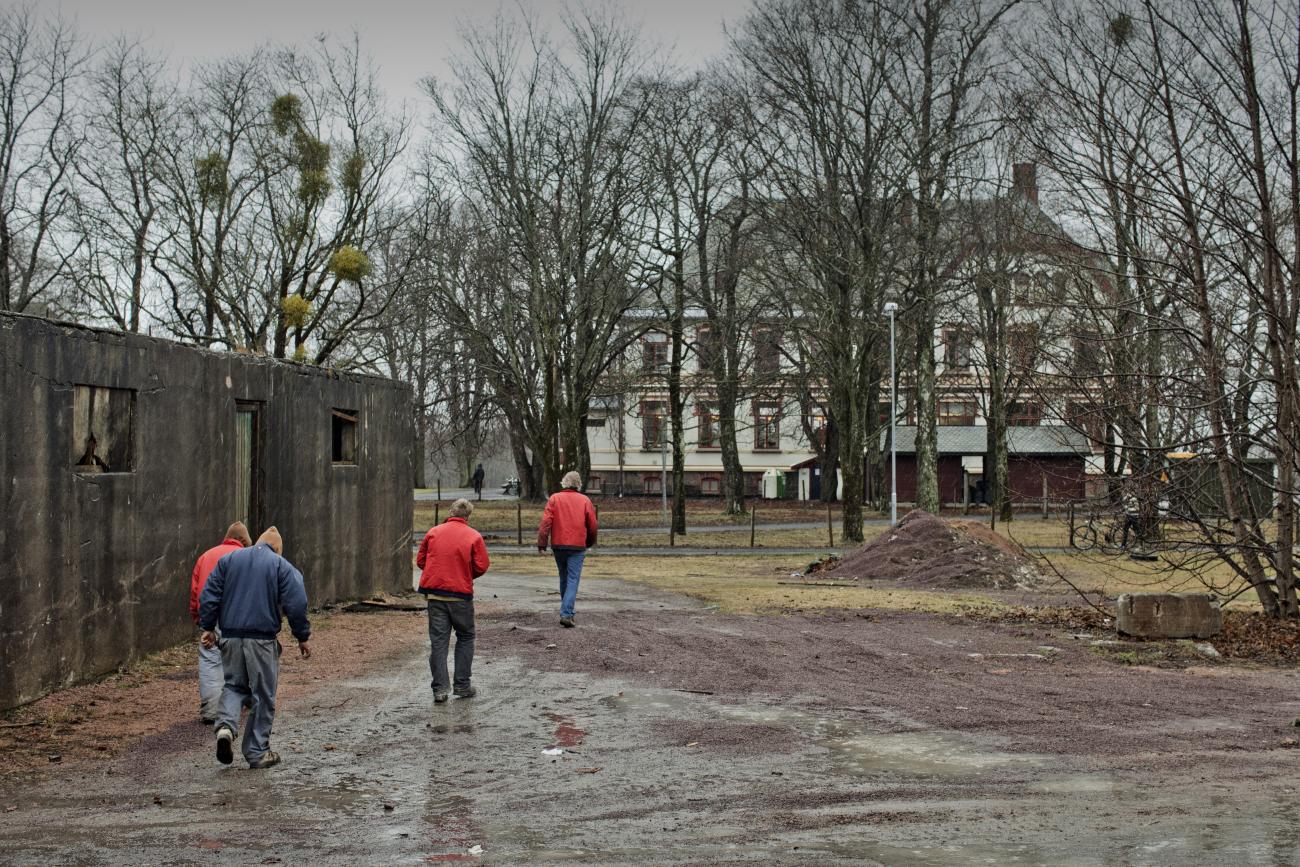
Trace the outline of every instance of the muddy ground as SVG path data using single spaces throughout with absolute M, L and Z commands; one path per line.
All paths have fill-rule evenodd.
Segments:
M 212 757 L 210 732 L 176 709 L 156 711 L 151 735 L 123 735 L 116 757 L 95 757 L 93 746 L 66 761 L 0 782 L 0 862 L 20 864 L 416 864 L 445 862 L 643 864 L 1290 864 L 1300 862 L 1300 752 L 1291 722 L 1300 714 L 1294 671 L 1217 666 L 1166 669 L 1124 665 L 1103 657 L 1105 636 L 914 614 L 877 612 L 752 617 L 721 615 L 690 600 L 608 580 L 584 583 L 577 630 L 559 630 L 548 583 L 492 573 L 480 584 L 477 699 L 431 705 L 420 614 L 349 615 L 336 626 L 333 661 L 322 641 L 313 660 L 286 666 L 274 744 L 287 761 L 269 772 L 220 767 Z M 183 677 L 126 687 L 134 706 L 148 690 L 193 688 Z M 101 726 L 107 737 L 128 729 L 120 722 Z

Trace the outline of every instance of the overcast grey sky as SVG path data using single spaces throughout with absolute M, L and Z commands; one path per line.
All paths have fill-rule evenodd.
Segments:
M 267 41 L 304 43 L 320 32 L 348 33 L 355 29 L 362 34 L 363 44 L 379 63 L 385 88 L 395 100 L 418 100 L 417 80 L 429 74 L 441 76 L 446 73 L 445 58 L 455 50 L 458 22 L 489 17 L 498 7 L 497 0 L 232 0 L 36 0 L 39 10 L 61 10 L 83 33 L 99 39 L 124 32 L 144 38 L 179 65 L 246 50 Z M 631 18 L 641 21 L 647 38 L 676 47 L 675 55 L 683 64 L 701 63 L 724 48 L 723 20 L 733 21 L 745 12 L 750 0 L 603 0 L 626 10 Z M 554 18 L 565 5 L 564 0 L 521 0 L 540 16 Z M 21 0 L 0 0 L 1 5 L 14 6 Z

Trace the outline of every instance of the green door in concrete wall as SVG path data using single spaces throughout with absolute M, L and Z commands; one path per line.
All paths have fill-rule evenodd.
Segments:
M 254 537 L 261 531 L 259 509 L 260 505 L 259 476 L 260 471 L 258 409 L 257 404 L 239 403 L 236 410 L 235 441 L 235 474 L 236 493 L 235 502 L 237 519 L 244 522 Z

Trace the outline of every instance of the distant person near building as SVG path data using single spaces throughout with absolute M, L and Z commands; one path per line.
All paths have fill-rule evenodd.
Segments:
M 200 597 L 209 576 L 221 558 L 252 544 L 248 529 L 242 522 L 236 521 L 229 526 L 221 543 L 203 553 L 196 562 L 191 575 L 191 588 L 189 609 L 193 622 L 198 626 Z M 212 724 L 216 718 L 224 682 L 224 675 L 220 651 L 216 646 L 206 647 L 200 640 L 198 673 L 199 677 L 200 717 L 203 724 Z
M 482 499 L 482 488 L 484 483 L 485 473 L 482 463 L 480 462 L 474 471 L 471 478 L 473 489 L 478 499 Z
M 562 479 L 561 490 L 548 499 L 539 528 L 537 545 L 540 554 L 544 554 L 549 544 L 557 565 L 561 598 L 560 609 L 560 624 L 567 628 L 574 628 L 575 606 L 581 572 L 587 549 L 596 544 L 598 527 L 595 509 L 590 499 L 580 492 L 582 481 L 578 472 L 570 471 Z
M 1136 542 L 1140 544 L 1144 540 L 1144 535 L 1141 517 L 1141 503 L 1134 489 L 1130 486 L 1126 488 L 1122 496 L 1122 505 L 1124 515 L 1122 533 L 1122 547 L 1127 548 L 1129 543 L 1129 536 L 1132 531 Z
M 475 635 L 473 591 L 475 580 L 487 572 L 490 562 L 482 535 L 467 524 L 474 505 L 464 498 L 454 501 L 445 522 L 430 529 L 422 539 L 415 564 L 421 571 L 419 590 L 427 598 L 431 683 L 435 704 L 448 701 L 449 686 L 458 698 L 471 698 L 478 693 L 471 683 Z M 448 679 L 447 660 L 450 637 L 454 630 L 456 637 L 454 660 L 454 679 Z
M 268 748 L 274 717 L 281 646 L 276 638 L 281 628 L 281 611 L 286 616 L 303 658 L 310 658 L 310 626 L 307 615 L 307 598 L 302 574 L 282 556 L 283 542 L 275 526 L 263 532 L 254 546 L 227 555 L 220 560 L 208 580 L 200 599 L 200 624 L 204 631 L 202 641 L 205 647 L 220 646 L 225 678 L 215 730 L 217 741 L 216 756 L 223 765 L 233 762 L 232 742 L 239 727 L 241 709 L 247 700 L 250 706 L 242 743 L 242 754 L 252 769 L 267 768 L 280 763 L 280 756 Z

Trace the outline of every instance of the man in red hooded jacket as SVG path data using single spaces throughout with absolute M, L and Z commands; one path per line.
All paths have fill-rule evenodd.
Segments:
M 208 578 L 220 559 L 228 554 L 251 545 L 251 538 L 248 530 L 242 522 L 236 521 L 227 529 L 222 543 L 204 552 L 198 559 L 191 573 L 190 614 L 195 624 L 199 624 L 199 600 Z M 204 724 L 211 724 L 217 716 L 220 699 L 224 684 L 224 673 L 220 648 L 206 648 L 199 642 L 199 674 L 200 718 Z
M 552 549 L 557 566 L 561 599 L 560 608 L 560 625 L 566 628 L 573 628 L 577 592 L 586 550 L 596 544 L 598 527 L 595 509 L 590 499 L 580 491 L 582 484 L 580 475 L 575 471 L 567 472 L 561 482 L 562 489 L 548 499 L 538 531 L 537 547 L 540 554 L 545 554 L 548 545 Z
M 447 702 L 449 685 L 458 698 L 472 698 L 478 691 L 470 684 L 475 634 L 473 596 L 474 581 L 489 569 L 489 559 L 483 537 L 468 525 L 467 520 L 473 510 L 473 504 L 464 498 L 454 501 L 446 522 L 430 529 L 422 539 L 415 564 L 421 571 L 419 591 L 426 596 L 428 607 L 431 683 L 435 703 Z M 454 681 L 449 683 L 447 667 L 448 647 L 452 630 L 457 635 L 454 656 Z

